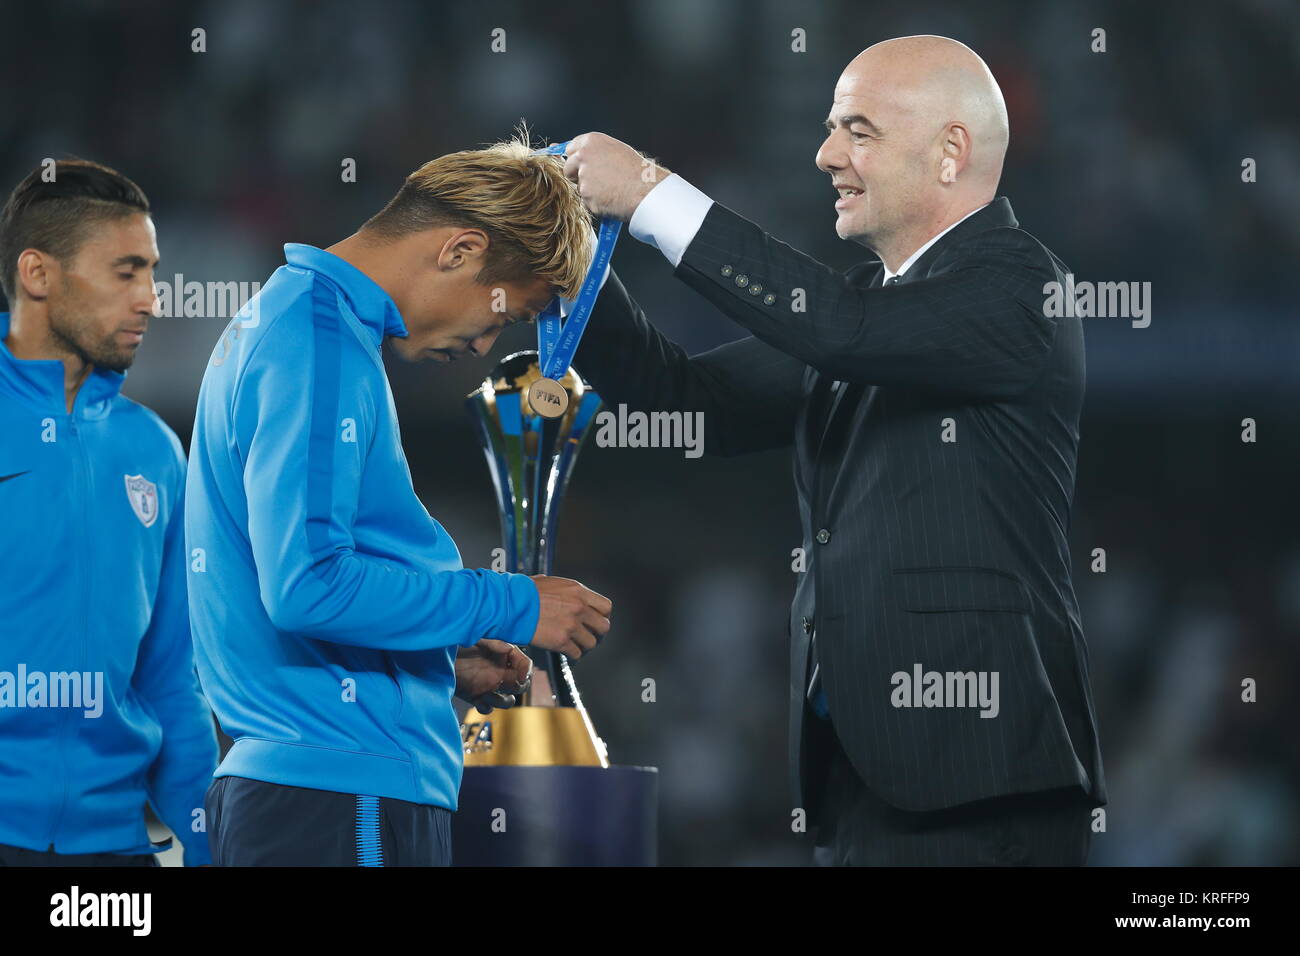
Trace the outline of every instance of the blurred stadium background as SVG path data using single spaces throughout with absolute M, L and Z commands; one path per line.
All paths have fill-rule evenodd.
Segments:
M 0 65 L 0 183 L 6 191 L 43 158 L 76 154 L 113 165 L 140 183 L 153 201 L 163 259 L 159 280 L 262 281 L 282 262 L 282 242 L 327 245 L 355 230 L 422 161 L 508 136 L 521 117 L 551 142 L 596 128 L 632 143 L 787 242 L 841 269 L 868 255 L 834 236 L 833 191 L 813 163 L 836 76 L 858 50 L 889 36 L 934 32 L 963 40 L 988 60 L 1007 97 L 1013 134 L 1002 188 L 1022 223 L 1084 279 L 1152 282 L 1153 320 L 1142 330 L 1121 319 L 1087 319 L 1088 391 L 1071 538 L 1111 795 L 1108 832 L 1093 838 L 1094 865 L 1300 863 L 1300 764 L 1294 700 L 1300 667 L 1300 508 L 1300 340 L 1296 300 L 1300 226 L 1300 7 L 1288 0 L 1228 3 L 792 2 L 673 0 L 592 4 L 372 2 L 78 2 L 5 5 L 6 53 Z M 569 490 L 556 570 L 609 594 L 616 607 L 613 639 L 575 667 L 592 715 L 616 762 L 660 767 L 662 864 L 804 864 L 810 837 L 791 834 L 786 762 L 787 615 L 798 526 L 788 454 L 725 461 L 685 460 L 680 451 L 586 447 Z M 389 365 L 417 490 L 473 567 L 487 564 L 498 534 L 488 475 L 462 400 L 502 355 L 536 344 L 516 328 L 484 359 L 446 368 Z M 225 317 L 156 319 L 125 391 L 158 410 L 187 442 L 203 367 Z M 614 266 L 656 324 L 694 352 L 739 336 L 739 329 L 676 281 L 658 252 L 625 238 Z M 1259 680 L 1259 703 L 1240 703 L 1242 678 Z M 806 29 L 808 53 L 790 52 L 791 29 Z M 1090 552 L 1106 548 L 1107 573 L 1090 573 Z M 1242 158 L 1257 159 L 1258 182 L 1241 182 Z M 641 703 L 643 678 L 657 680 L 658 703 Z M 358 182 L 340 182 L 343 158 L 357 160 Z M 1089 51 L 1095 27 L 1107 30 L 1107 53 Z M 1258 422 L 1258 442 L 1240 441 L 1244 417 Z M 193 28 L 206 30 L 207 53 L 190 52 Z M 506 29 L 507 53 L 490 52 L 495 27 Z

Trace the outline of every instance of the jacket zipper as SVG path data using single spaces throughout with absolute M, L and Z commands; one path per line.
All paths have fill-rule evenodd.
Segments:
M 74 492 L 81 507 L 81 528 L 86 529 L 90 528 L 89 489 L 89 465 L 82 437 L 77 427 L 75 400 L 74 407 L 69 417 L 69 431 L 75 446 L 76 480 L 74 484 Z M 64 707 L 65 712 L 59 726 L 57 745 L 59 760 L 60 777 L 62 782 L 61 795 L 47 843 L 53 849 L 66 805 L 70 785 L 66 753 L 67 747 L 67 726 L 73 707 Z M 80 547 L 74 546 L 75 560 L 81 587 L 80 670 L 84 674 L 87 654 L 86 637 L 89 615 L 90 591 L 89 568 Z

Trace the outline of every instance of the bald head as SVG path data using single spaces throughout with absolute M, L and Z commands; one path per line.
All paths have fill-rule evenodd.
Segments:
M 887 40 L 866 49 L 846 66 L 840 81 L 876 94 L 887 104 L 894 121 L 910 124 L 923 133 L 928 130 L 936 134 L 950 122 L 964 125 L 972 140 L 972 150 L 966 171 L 996 188 L 1009 138 L 1008 118 L 1002 92 L 984 61 L 968 47 L 952 39 L 935 36 L 914 36 Z
M 818 166 L 848 188 L 848 196 L 837 204 L 841 214 L 836 228 L 842 238 L 852 238 L 886 256 L 886 251 L 904 258 L 931 236 L 994 198 L 1009 139 L 1007 111 L 1000 89 L 984 61 L 964 44 L 939 36 L 913 36 L 887 40 L 867 48 L 846 66 L 836 85 L 831 111 L 827 118 L 828 137 L 817 157 Z

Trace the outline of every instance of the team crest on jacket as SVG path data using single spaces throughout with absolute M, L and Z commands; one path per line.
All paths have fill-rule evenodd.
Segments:
M 146 528 L 151 526 L 155 523 L 158 513 L 158 502 L 156 485 L 141 475 L 124 475 L 126 490 L 129 502 L 137 517 Z

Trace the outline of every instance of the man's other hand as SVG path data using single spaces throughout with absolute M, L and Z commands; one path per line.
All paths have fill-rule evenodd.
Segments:
M 486 714 L 495 708 L 509 708 L 517 702 L 517 696 L 527 690 L 531 679 L 532 662 L 528 655 L 515 645 L 497 640 L 484 638 L 471 647 L 459 648 L 455 664 L 456 696 L 474 705 L 480 713 Z

